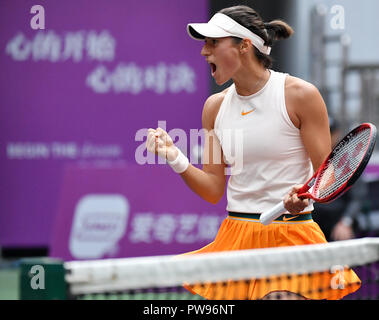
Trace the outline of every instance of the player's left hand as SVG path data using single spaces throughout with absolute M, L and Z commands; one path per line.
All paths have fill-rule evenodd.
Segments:
M 309 204 L 309 200 L 307 199 L 300 199 L 297 195 L 298 191 L 302 188 L 302 185 L 297 185 L 292 188 L 292 189 L 284 198 L 283 202 L 284 202 L 285 209 L 289 211 L 288 212 L 292 214 L 296 214 L 303 211 Z

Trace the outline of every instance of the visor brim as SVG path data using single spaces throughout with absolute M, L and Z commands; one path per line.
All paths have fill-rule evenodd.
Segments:
M 219 38 L 232 36 L 231 34 L 224 30 L 214 25 L 213 25 L 206 23 L 192 23 L 187 25 L 187 31 L 190 37 L 196 40 L 204 40 L 206 37 L 211 38 Z

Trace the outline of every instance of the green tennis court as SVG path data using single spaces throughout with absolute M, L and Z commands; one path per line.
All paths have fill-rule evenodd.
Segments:
M 19 272 L 18 268 L 12 267 L 7 267 L 3 268 L 0 268 L 0 300 L 18 300 L 19 298 Z

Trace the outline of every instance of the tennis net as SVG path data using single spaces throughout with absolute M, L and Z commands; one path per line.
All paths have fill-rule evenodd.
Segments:
M 300 297 L 310 299 L 379 299 L 379 238 L 363 238 L 322 244 L 224 252 L 192 255 L 162 256 L 66 262 L 64 266 L 69 298 L 74 299 L 199 299 L 205 298 L 217 300 L 232 299 L 296 299 Z

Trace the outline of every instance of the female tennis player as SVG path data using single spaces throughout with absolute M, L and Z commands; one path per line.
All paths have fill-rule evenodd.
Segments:
M 243 164 L 242 168 L 231 173 L 227 186 L 227 205 L 228 217 L 224 220 L 214 241 L 205 247 L 188 254 L 245 249 L 326 243 L 324 235 L 312 218 L 313 205 L 297 197 L 297 192 L 303 183 L 307 181 L 331 151 L 331 143 L 327 111 L 324 101 L 315 86 L 298 78 L 271 69 L 272 63 L 270 52 L 274 41 L 290 37 L 294 30 L 284 22 L 279 20 L 265 23 L 256 11 L 246 6 L 236 6 L 220 10 L 208 23 L 192 23 L 187 26 L 187 31 L 192 38 L 205 41 L 201 53 L 210 67 L 212 76 L 219 86 L 232 79 L 233 83 L 229 88 L 208 98 L 203 108 L 202 121 L 206 134 L 202 169 L 192 166 L 186 156 L 174 145 L 172 140 L 162 128 L 150 129 L 146 144 L 148 150 L 164 157 L 175 172 L 179 173 L 190 189 L 209 202 L 217 203 L 223 196 L 227 179 L 224 171 L 228 166 L 232 169 L 238 161 Z M 235 299 L 237 290 L 243 299 L 275 299 L 283 296 L 287 299 L 335 299 L 359 289 L 359 280 L 353 271 L 345 272 L 345 282 L 358 284 L 332 291 L 319 292 L 317 285 L 320 281 L 317 274 L 305 281 L 298 279 L 268 287 L 258 281 L 253 281 L 242 287 L 231 282 L 221 288 L 214 285 L 192 286 L 187 289 L 206 298 L 219 297 Z M 259 214 L 271 208 L 282 199 L 288 212 L 266 227 L 259 223 Z M 238 130 L 243 133 L 238 141 L 227 135 Z M 297 295 L 295 288 L 308 287 L 306 295 Z M 233 150 L 238 146 L 244 150 L 242 154 L 232 157 Z M 214 158 L 219 151 L 221 159 Z

